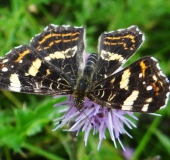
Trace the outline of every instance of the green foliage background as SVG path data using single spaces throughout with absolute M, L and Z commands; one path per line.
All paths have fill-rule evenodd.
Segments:
M 30 39 L 36 34 L 42 31 L 44 27 L 51 23 L 60 25 L 65 24 L 80 26 L 86 26 L 87 30 L 87 45 L 86 50 L 89 52 L 96 52 L 99 35 L 104 31 L 110 31 L 128 27 L 132 25 L 137 25 L 145 33 L 146 41 L 133 57 L 129 61 L 126 65 L 131 63 L 143 56 L 148 55 L 153 56 L 159 60 L 161 68 L 166 75 L 170 77 L 170 0 L 145 0 L 141 1 L 129 0 L 76 0 L 72 1 L 66 0 L 13 0 L 9 1 L 0 1 L 0 55 L 2 56 L 14 47 L 23 44 L 29 44 Z M 97 151 L 98 137 L 91 134 L 86 148 L 84 145 L 83 138 L 84 134 L 82 133 L 77 137 L 76 142 L 72 134 L 60 130 L 53 132 L 51 131 L 54 127 L 53 119 L 59 117 L 58 109 L 53 108 L 53 105 L 59 101 L 51 97 L 43 96 L 21 94 L 4 91 L 0 91 L 0 159 L 10 160 L 17 159 L 38 159 L 64 160 L 68 159 L 73 160 L 98 160 L 109 159 L 121 160 L 125 159 L 122 154 L 122 150 L 120 146 L 116 150 L 107 132 L 107 139 L 103 141 L 99 152 Z M 157 117 L 145 114 L 136 114 L 140 120 L 137 123 L 138 128 L 127 131 L 134 137 L 131 139 L 126 135 L 121 137 L 124 146 L 135 149 L 131 159 L 135 160 L 144 159 L 150 159 L 158 155 L 163 159 L 170 157 L 170 129 L 169 125 L 170 119 L 170 104 L 164 109 L 157 112 L 163 116 Z

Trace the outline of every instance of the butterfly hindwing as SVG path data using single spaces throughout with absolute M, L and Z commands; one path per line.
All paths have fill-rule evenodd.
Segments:
M 59 92 L 63 93 L 66 92 L 61 90 L 63 85 L 66 86 L 67 90 L 70 90 L 70 87 L 68 81 L 64 80 L 58 80 L 65 75 L 60 72 L 55 71 L 44 63 L 41 59 L 39 59 L 29 46 L 24 45 L 15 48 L 8 53 L 5 57 L 0 59 L 0 89 L 8 90 L 12 91 L 28 93 L 39 94 L 55 94 Z
M 140 59 L 132 64 L 126 68 L 117 73 L 94 84 L 88 96 L 91 100 L 103 106 L 108 106 L 106 107 L 117 109 L 130 111 L 135 112 L 154 112 L 162 107 L 166 105 L 167 100 L 169 96 L 169 83 L 167 79 L 159 68 L 157 60 L 152 57 L 145 57 Z

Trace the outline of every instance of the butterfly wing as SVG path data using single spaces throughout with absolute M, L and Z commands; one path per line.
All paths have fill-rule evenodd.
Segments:
M 84 34 L 84 28 L 80 27 L 60 26 L 49 25 L 43 32 L 39 34 L 32 38 L 30 46 L 25 45 L 17 47 L 10 51 L 5 57 L 0 59 L 0 89 L 27 93 L 52 95 L 57 94 L 70 94 L 72 91 L 72 83 L 75 83 L 78 72 L 81 72 L 81 68 L 83 63 L 82 55 L 84 50 L 84 40 L 83 42 Z M 69 70 L 68 68 L 72 68 Z
M 94 79 L 98 80 L 103 78 L 107 77 L 112 74 L 120 67 L 134 54 L 136 50 L 140 47 L 144 40 L 144 36 L 142 32 L 135 26 L 131 26 L 131 27 L 125 29 L 121 29 L 116 31 L 106 32 L 102 34 L 101 35 L 99 39 L 99 48 L 98 46 L 99 59 L 97 63 L 96 76 L 95 74 Z
M 167 79 L 160 69 L 160 68 L 156 59 L 152 57 L 144 57 L 117 73 L 94 84 L 88 96 L 90 100 L 91 100 L 103 106 L 111 108 L 129 111 L 136 112 L 154 112 L 165 106 L 169 97 L 170 85 Z
M 83 56 L 84 50 L 84 28 L 82 27 L 64 26 L 48 25 L 43 32 L 35 36 L 31 41 L 31 47 L 33 48 L 37 55 L 40 59 L 44 59 L 45 61 L 46 62 L 56 70 L 60 70 L 70 77 L 71 78 L 76 79 L 78 74 L 81 74 L 84 67 L 84 54 Z

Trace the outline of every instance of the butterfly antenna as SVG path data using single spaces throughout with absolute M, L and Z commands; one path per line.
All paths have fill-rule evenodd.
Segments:
M 93 126 L 93 124 L 86 113 L 83 111 L 88 107 L 84 107 L 80 109 L 78 107 L 79 112 L 84 114 L 85 116 L 89 121 L 92 126 Z

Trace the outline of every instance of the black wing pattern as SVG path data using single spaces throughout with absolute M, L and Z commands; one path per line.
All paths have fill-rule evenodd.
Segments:
M 169 97 L 170 85 L 168 80 L 162 72 L 156 59 L 152 57 L 145 57 L 135 62 L 126 68 L 122 70 L 117 71 L 127 60 L 130 56 L 131 57 L 144 41 L 144 36 L 136 26 L 131 26 L 131 27 L 113 32 L 106 32 L 101 35 L 99 39 L 99 55 L 93 79 L 95 81 L 91 84 L 91 88 L 87 96 L 91 100 L 103 106 L 111 108 L 129 111 L 136 112 L 154 112 L 161 108 L 165 106 L 167 102 Z M 92 65 L 92 67 L 96 60 L 94 58 Z
M 142 32 L 135 26 L 131 26 L 131 27 L 124 29 L 116 30 L 118 31 L 105 32 L 100 36 L 99 41 L 98 51 L 99 55 L 99 59 L 97 63 L 97 70 L 96 74 L 94 78 L 97 79 L 101 79 L 107 77 L 112 74 L 120 67 L 134 54 L 136 50 L 140 47 L 144 40 L 144 36 Z
M 88 96 L 91 100 L 103 106 L 111 108 L 129 111 L 136 112 L 154 112 L 159 109 L 165 106 L 169 97 L 170 86 L 168 80 L 162 72 L 159 67 L 156 59 L 152 57 L 145 57 L 140 59 L 121 71 L 102 80 L 94 84 Z
M 26 93 L 51 95 L 56 94 L 71 94 L 72 92 L 71 83 L 75 83 L 78 74 L 82 72 L 84 61 L 83 62 L 84 40 L 84 27 L 61 26 L 49 25 L 43 32 L 33 37 L 31 41 L 30 46 L 24 45 L 15 48 L 8 53 L 7 53 L 5 57 L 0 59 L 0 89 Z
M 81 106 L 86 96 L 91 100 L 103 106 L 111 108 L 136 112 L 153 112 L 165 106 L 169 97 L 170 85 L 168 80 L 161 70 L 156 59 L 152 57 L 145 57 L 140 59 L 124 69 L 118 70 L 135 52 L 140 46 L 144 40 L 144 36 L 136 26 L 132 26 L 126 29 L 104 33 L 100 36 L 99 41 L 98 54 L 91 54 L 86 62 L 84 67 L 84 35 L 85 31 L 83 27 L 62 26 L 50 25 L 45 28 L 43 32 L 33 37 L 29 45 L 23 45 L 15 48 L 7 53 L 5 57 L 0 59 L 0 89 L 27 93 L 47 95 L 59 95 L 70 94 L 74 96 L 74 104 L 77 108 Z

